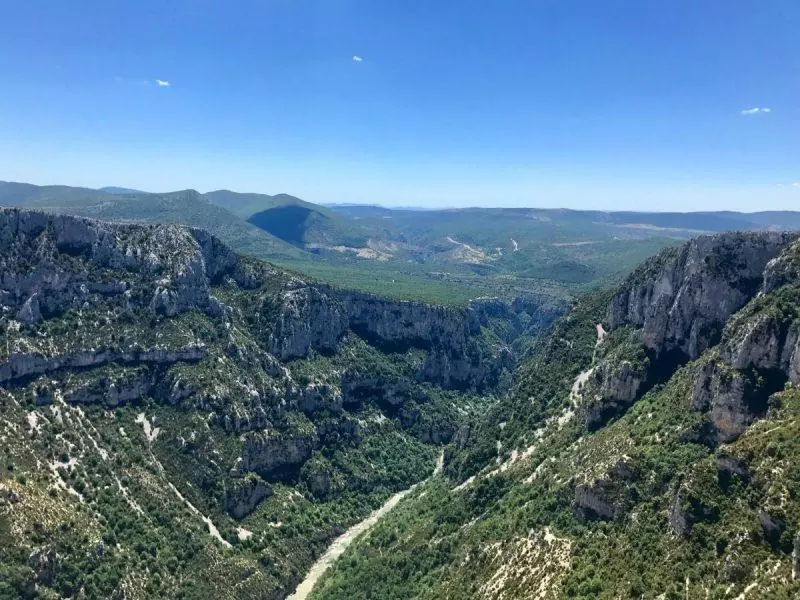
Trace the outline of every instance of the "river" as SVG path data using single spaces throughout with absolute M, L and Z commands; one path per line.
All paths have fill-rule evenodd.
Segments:
M 393 495 L 378 509 L 371 513 L 368 517 L 351 527 L 341 535 L 331 544 L 323 555 L 316 561 L 292 595 L 288 596 L 287 600 L 306 600 L 319 579 L 334 563 L 357 537 L 371 528 L 386 514 L 390 511 L 407 495 L 427 480 L 427 479 Z M 443 451 L 439 456 L 432 477 L 441 472 L 443 465 Z

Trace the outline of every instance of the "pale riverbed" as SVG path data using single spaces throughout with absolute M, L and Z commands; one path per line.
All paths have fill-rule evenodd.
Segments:
M 390 511 L 407 495 L 424 482 L 420 482 L 405 490 L 399 492 L 390 497 L 381 507 L 370 514 L 367 518 L 353 526 L 335 540 L 321 557 L 316 561 L 292 595 L 288 596 L 287 600 L 305 600 L 309 595 L 319 579 L 344 552 L 357 537 L 371 528 L 386 514 Z M 433 475 L 437 475 L 443 469 L 443 453 L 440 453 Z

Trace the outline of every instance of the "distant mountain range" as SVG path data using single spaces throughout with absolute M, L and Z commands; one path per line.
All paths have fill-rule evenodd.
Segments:
M 482 295 L 516 296 L 521 293 L 547 291 L 557 294 L 624 274 L 640 261 L 664 247 L 706 232 L 800 229 L 800 212 L 787 211 L 743 213 L 729 211 L 683 213 L 586 211 L 562 209 L 506 208 L 421 209 L 349 204 L 318 205 L 287 194 L 270 195 L 219 190 L 202 194 L 192 189 L 158 194 L 120 187 L 96 189 L 0 182 L 0 205 L 25 207 L 115 221 L 138 221 L 154 223 L 180 223 L 209 230 L 237 250 L 329 282 L 375 292 L 440 302 L 459 301 Z

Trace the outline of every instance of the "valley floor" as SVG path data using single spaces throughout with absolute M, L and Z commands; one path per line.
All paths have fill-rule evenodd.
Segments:
M 297 587 L 294 593 L 287 598 L 287 600 L 307 600 L 317 582 L 354 541 L 362 534 L 370 530 L 381 518 L 387 514 L 405 497 L 428 480 L 425 480 L 395 494 L 388 499 L 381 507 L 370 514 L 367 518 L 353 526 L 335 540 L 321 557 L 314 564 L 307 574 L 305 578 Z M 438 475 L 443 470 L 444 454 L 442 450 L 439 455 L 436 465 L 431 477 Z

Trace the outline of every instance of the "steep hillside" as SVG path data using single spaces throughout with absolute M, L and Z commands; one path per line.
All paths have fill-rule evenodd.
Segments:
M 366 232 L 362 231 L 358 224 L 345 221 L 337 215 L 313 206 L 294 203 L 288 203 L 256 213 L 248 217 L 248 222 L 291 244 L 310 250 L 333 249 L 341 252 L 351 248 L 364 259 L 373 257 L 363 249 L 368 243 Z
M 389 300 L 308 283 L 265 263 L 242 257 L 205 231 L 170 225 L 116 224 L 14 209 L 1 209 L 0 224 L 0 456 L 0 597 L 173 598 L 284 598 L 332 538 L 397 491 L 425 478 L 434 467 L 435 445 L 449 442 L 465 418 L 486 406 L 491 393 L 507 384 L 514 362 L 512 330 L 502 339 L 491 323 L 505 309 L 485 300 L 463 310 Z M 530 315 L 517 306 L 518 332 L 554 317 Z
M 346 220 L 327 207 L 313 204 L 287 194 L 268 195 L 249 193 L 238 193 L 226 190 L 220 190 L 203 194 L 209 201 L 233 213 L 257 227 L 290 244 L 312 250 L 331 245 L 357 248 L 366 245 L 367 237 L 357 223 Z
M 631 274 L 616 291 L 586 295 L 521 367 L 515 391 L 458 434 L 447 455 L 445 474 L 414 493 L 343 557 L 312 594 L 315 599 L 368 596 L 372 598 L 796 598 L 800 593 L 800 395 L 800 246 L 796 234 L 764 233 L 704 236 L 665 251 Z
M 324 207 L 307 202 L 288 194 L 280 194 L 272 195 L 252 193 L 240 193 L 227 190 L 218 190 L 205 193 L 204 195 L 211 202 L 229 211 L 246 220 L 256 213 L 275 208 L 290 205 L 299 206 L 318 211 L 324 214 L 330 214 L 329 210 Z

